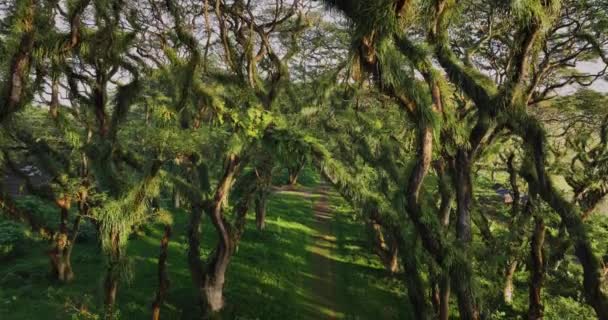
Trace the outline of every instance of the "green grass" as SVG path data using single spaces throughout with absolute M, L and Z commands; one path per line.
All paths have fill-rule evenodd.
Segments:
M 315 235 L 312 210 L 314 197 L 304 197 L 298 194 L 280 193 L 269 198 L 267 228 L 263 233 L 256 231 L 251 213 L 247 229 L 229 268 L 225 288 L 226 306 L 221 319 L 318 319 L 324 308 L 317 300 L 308 280 L 312 269 L 310 247 Z M 0 265 L 0 313 L 2 319 L 93 319 L 102 312 L 102 280 L 106 270 L 103 255 L 94 241 L 77 243 L 73 255 L 73 265 L 76 278 L 71 284 L 61 285 L 48 278 L 49 266 L 47 255 L 48 244 L 40 239 L 30 241 L 24 254 Z M 332 226 L 337 238 L 335 250 L 328 251 L 328 259 L 333 259 L 336 266 L 336 314 L 348 319 L 403 319 L 403 307 L 406 303 L 399 282 L 387 276 L 376 259 L 366 252 L 362 226 L 350 220 L 351 215 L 347 207 L 336 197 L 332 197 L 332 203 L 338 212 Z M 130 258 L 131 281 L 120 283 L 117 305 L 121 319 L 149 319 L 150 307 L 157 285 L 157 258 L 162 229 L 159 225 L 147 228 L 129 241 L 127 252 Z M 201 319 L 195 292 L 186 263 L 186 231 L 187 211 L 173 211 L 174 231 L 169 247 L 168 268 L 171 285 L 166 301 L 161 310 L 161 319 Z M 215 233 L 208 221 L 204 221 L 201 253 L 206 257 L 215 242 Z M 309 186 L 317 184 L 318 177 L 306 172 L 301 181 Z
M 335 217 L 332 228 L 336 236 L 336 250 L 332 252 L 332 257 L 337 263 L 336 281 L 337 285 L 339 310 L 343 315 L 345 319 L 411 319 L 411 309 L 405 293 L 406 289 L 402 282 L 395 276 L 390 275 L 384 268 L 379 260 L 368 248 L 365 228 L 362 222 L 358 221 L 352 210 L 338 194 L 331 193 L 330 202 L 335 213 Z

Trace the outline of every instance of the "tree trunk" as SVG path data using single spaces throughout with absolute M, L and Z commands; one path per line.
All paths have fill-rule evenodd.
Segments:
M 531 243 L 531 278 L 529 284 L 529 303 L 528 320 L 538 320 L 543 319 L 544 307 L 542 304 L 541 295 L 545 271 L 545 259 L 543 249 L 545 234 L 545 227 L 543 219 L 540 217 L 535 217 L 535 228 Z
M 224 305 L 223 291 L 225 280 L 225 274 L 238 244 L 245 229 L 246 215 L 248 211 L 253 194 L 255 190 L 249 190 L 241 199 L 235 207 L 236 215 L 235 221 L 232 226 L 227 222 L 222 220 L 223 228 L 215 229 L 227 231 L 219 233 L 220 239 L 206 266 L 203 281 L 201 288 L 201 295 L 204 301 L 204 313 L 208 316 L 212 316 L 222 309 Z
M 10 64 L 10 68 L 5 78 L 7 79 L 5 88 L 2 88 L 0 104 L 0 124 L 4 121 L 8 115 L 18 110 L 24 104 L 31 61 L 31 57 L 35 41 L 35 21 L 37 1 L 27 0 L 27 3 L 22 7 L 23 12 L 17 17 L 23 27 L 23 31 L 18 48 Z
M 59 104 L 59 80 L 58 75 L 54 74 L 52 78 L 51 93 L 51 102 L 49 106 L 49 113 L 51 117 L 55 120 L 56 120 L 58 116 Z
M 534 149 L 535 171 L 535 175 L 528 175 L 526 178 L 531 185 L 535 188 L 542 199 L 553 209 L 559 214 L 563 222 L 566 227 L 574 246 L 575 254 L 578 258 L 583 268 L 584 273 L 583 284 L 586 300 L 594 309 L 597 315 L 600 320 L 608 320 L 608 295 L 603 291 L 602 287 L 604 280 L 602 263 L 599 258 L 595 254 L 590 241 L 588 234 L 581 217 L 580 211 L 571 203 L 564 199 L 562 195 L 555 188 L 550 177 L 545 170 L 545 160 L 544 149 L 545 143 L 543 130 L 533 118 L 534 126 L 526 123 L 528 130 L 526 140 L 530 146 Z
M 468 254 L 469 246 L 472 240 L 471 223 L 472 188 L 471 173 L 471 167 L 472 163 L 468 151 L 461 149 L 457 152 L 455 167 L 455 183 L 457 203 L 457 224 L 456 226 L 457 238 L 463 252 L 463 256 L 458 258 L 450 275 L 452 279 L 459 306 L 460 317 L 464 320 L 475 320 L 479 319 L 479 311 L 471 287 L 471 276 L 472 272 L 468 258 Z
M 503 290 L 503 294 L 504 302 L 509 305 L 512 303 L 514 290 L 513 278 L 518 266 L 518 262 L 516 259 L 512 258 L 507 265 L 505 272 L 505 284 Z
M 414 312 L 414 318 L 417 319 L 424 320 L 431 319 L 430 310 L 426 296 L 424 285 L 421 275 L 420 269 L 417 261 L 416 254 L 418 242 L 414 237 L 408 246 L 400 234 L 396 234 L 400 249 L 401 252 L 409 252 L 401 256 L 404 269 L 405 282 L 407 287 L 408 297 L 409 300 Z
M 173 206 L 175 209 L 179 209 L 181 206 L 181 195 L 178 189 L 174 187 L 172 197 L 173 195 Z
M 225 274 L 234 250 L 234 243 L 228 234 L 225 234 L 226 238 L 223 239 L 217 244 L 213 254 L 206 268 L 202 285 L 201 290 L 205 304 L 203 305 L 206 314 L 211 315 L 215 314 L 223 308 L 224 304 L 223 290 L 225 281 Z
M 441 198 L 439 212 L 439 216 L 441 224 L 446 228 L 449 226 L 450 220 L 450 215 L 454 198 L 448 175 L 446 172 L 446 162 L 443 158 L 438 160 L 434 164 L 434 168 L 438 177 L 438 189 L 440 193 Z
M 397 236 L 393 234 L 389 234 L 386 238 L 383 229 L 397 229 L 385 226 L 384 227 L 379 219 L 379 214 L 376 212 L 371 214 L 371 218 L 367 220 L 367 227 L 372 243 L 373 250 L 379 258 L 385 267 L 385 269 L 391 273 L 397 273 L 399 265 L 398 262 L 399 245 L 396 240 Z M 399 230 L 394 230 L 393 233 L 398 231 Z
M 57 200 L 57 204 L 60 209 L 60 224 L 59 231 L 55 236 L 55 241 L 54 248 L 49 253 L 50 261 L 52 270 L 52 274 L 54 278 L 62 282 L 70 282 L 74 276 L 71 264 L 71 253 L 77 231 L 80 221 L 80 216 L 78 216 L 74 222 L 74 226 L 73 231 L 74 235 L 73 239 L 70 238 L 67 223 L 70 205 L 70 199 L 65 197 Z
M 516 217 L 519 212 L 520 206 L 521 193 L 520 193 L 517 182 L 517 172 L 514 165 L 514 160 L 515 154 L 511 153 L 507 161 L 507 168 L 508 170 L 510 183 L 513 195 L 512 210 L 512 218 Z
M 449 320 L 449 310 L 450 288 L 450 280 L 448 275 L 446 275 L 440 280 L 439 287 L 439 302 L 440 300 L 439 309 L 439 320 Z
M 521 208 L 512 209 L 515 214 L 511 219 L 509 226 L 510 231 L 510 236 L 507 247 L 507 254 L 508 260 L 504 270 L 505 278 L 505 286 L 503 289 L 503 296 L 505 303 L 510 304 L 512 301 L 514 293 L 513 278 L 515 272 L 521 260 L 520 254 L 524 251 L 524 248 L 527 244 L 528 235 L 524 231 L 533 214 L 534 204 L 532 200 L 528 200 L 523 207 L 523 212 Z
M 218 236 L 218 242 L 215 249 L 205 267 L 201 275 L 201 282 L 198 282 L 203 313 L 207 315 L 213 315 L 222 309 L 224 305 L 223 292 L 225 273 L 234 249 L 235 244 L 232 237 L 230 224 L 226 221 L 223 215 L 223 206 L 228 196 L 228 192 L 232 186 L 234 177 L 239 168 L 239 158 L 233 154 L 226 159 L 225 171 L 217 186 L 214 196 L 207 209 L 209 217 L 215 229 Z
M 117 288 L 118 290 L 120 256 L 119 235 L 116 231 L 110 230 L 110 251 L 108 259 L 108 264 L 104 284 L 104 294 L 105 316 L 106 319 L 114 319 L 114 308 L 116 300 Z
M 256 226 L 258 231 L 261 231 L 265 229 L 266 210 L 267 204 L 267 193 L 266 191 L 262 191 L 258 193 L 258 198 L 257 196 L 255 200 L 256 222 Z
M 160 251 L 158 262 L 158 276 L 159 286 L 156 295 L 155 299 L 152 305 L 152 320 L 160 320 L 160 309 L 163 302 L 167 294 L 169 287 L 170 283 L 168 277 L 167 267 L 166 264 L 168 253 L 168 247 L 169 241 L 171 234 L 171 226 L 167 225 L 165 228 L 164 234 L 161 240 Z
M 202 282 L 203 277 L 202 262 L 200 255 L 200 227 L 203 211 L 203 206 L 200 204 L 193 204 L 190 216 L 187 233 L 188 243 L 187 259 L 190 272 L 193 283 L 198 288 Z M 198 302 L 202 305 L 203 301 L 202 299 Z
M 303 166 L 302 164 L 298 164 L 293 167 L 288 167 L 288 176 L 289 174 L 288 181 L 288 185 L 292 186 L 296 185 L 301 169 L 302 171 Z

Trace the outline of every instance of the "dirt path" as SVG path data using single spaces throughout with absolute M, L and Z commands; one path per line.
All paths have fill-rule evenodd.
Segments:
M 275 192 L 302 196 L 307 198 L 314 199 L 313 210 L 313 217 L 309 226 L 316 232 L 307 248 L 310 268 L 304 275 L 307 294 L 303 299 L 302 304 L 306 306 L 307 312 L 300 316 L 304 319 L 312 319 L 316 320 L 329 319 L 339 319 L 341 314 L 338 310 L 335 276 L 336 268 L 335 262 L 331 257 L 331 253 L 336 247 L 336 240 L 332 228 L 332 223 L 334 218 L 334 214 L 330 208 L 328 196 L 330 189 L 327 185 L 320 185 L 316 188 L 294 187 L 288 187 L 276 188 Z
M 325 186 L 320 186 L 313 192 L 319 196 L 315 201 L 313 208 L 314 220 L 313 226 L 317 233 L 309 249 L 312 268 L 311 281 L 311 289 L 313 296 L 319 311 L 318 319 L 338 319 L 338 314 L 336 304 L 335 264 L 331 257 L 331 251 L 335 249 L 335 243 L 336 239 L 332 231 L 333 213 L 330 208 L 327 195 L 329 189 Z

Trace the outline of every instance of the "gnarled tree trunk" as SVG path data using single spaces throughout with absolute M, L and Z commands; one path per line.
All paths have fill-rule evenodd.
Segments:
M 223 206 L 227 198 L 235 176 L 239 168 L 240 159 L 233 154 L 227 157 L 224 172 L 219 181 L 213 198 L 205 204 L 206 210 L 218 236 L 218 242 L 213 252 L 204 266 L 200 258 L 199 246 L 200 242 L 200 233 L 199 229 L 202 212 L 200 205 L 194 205 L 189 225 L 188 236 L 189 247 L 188 256 L 188 261 L 194 285 L 198 288 L 201 308 L 205 315 L 213 315 L 222 309 L 224 305 L 223 291 L 226 271 L 238 240 L 235 234 L 241 235 L 238 228 L 233 228 L 223 215 Z M 245 215 L 248 208 L 248 201 L 243 213 L 239 212 L 239 217 Z M 244 221 L 240 225 L 244 227 Z

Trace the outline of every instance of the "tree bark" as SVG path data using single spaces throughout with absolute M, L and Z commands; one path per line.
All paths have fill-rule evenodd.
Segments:
M 514 289 L 513 278 L 515 273 L 517 269 L 518 263 L 517 259 L 512 258 L 508 263 L 505 272 L 505 284 L 503 290 L 503 297 L 506 304 L 511 304 L 513 300 Z
M 416 249 L 418 241 L 414 238 L 409 247 L 401 235 L 402 234 L 396 234 L 400 249 L 401 252 L 408 252 L 408 254 L 402 256 L 402 261 L 404 269 L 405 282 L 407 286 L 408 298 L 413 309 L 415 319 L 426 320 L 431 319 L 430 308 L 427 300 L 423 281 L 420 276 L 421 274 L 416 255 Z
M 168 276 L 166 261 L 167 261 L 169 240 L 171 235 L 171 226 L 165 226 L 164 234 L 161 240 L 160 251 L 158 262 L 158 276 L 159 286 L 156 295 L 155 299 L 152 305 L 152 320 L 160 320 L 160 309 L 163 302 L 168 292 L 169 287 L 170 283 Z
M 11 61 L 10 68 L 7 74 L 7 81 L 6 86 L 3 90 L 2 95 L 2 101 L 0 101 L 0 124 L 4 121 L 8 115 L 18 110 L 24 103 L 27 83 L 31 62 L 31 57 L 35 41 L 35 27 L 36 1 L 31 0 L 27 0 L 27 4 L 24 5 L 22 16 L 18 17 L 23 28 L 23 33 L 20 40 L 19 46 Z
M 571 203 L 564 199 L 562 195 L 555 188 L 549 176 L 545 170 L 545 156 L 544 152 L 545 140 L 543 129 L 534 118 L 519 119 L 530 123 L 517 124 L 528 129 L 524 132 L 519 132 L 520 135 L 525 134 L 526 141 L 533 150 L 535 175 L 529 175 L 525 177 L 547 204 L 560 215 L 574 245 L 575 253 L 583 267 L 584 275 L 583 284 L 586 300 L 594 309 L 600 320 L 608 320 L 608 297 L 602 288 L 604 280 L 602 263 L 593 250 L 579 210 Z
M 288 185 L 293 186 L 297 184 L 297 182 L 301 169 L 302 171 L 303 165 L 299 163 L 292 167 L 288 167 Z
M 205 302 L 205 315 L 212 315 L 221 310 L 224 304 L 223 291 L 225 280 L 225 274 L 245 228 L 246 217 L 254 191 L 251 190 L 244 195 L 235 208 L 236 216 L 233 226 L 224 220 L 227 233 L 227 238 L 218 242 L 215 249 L 206 266 L 201 291 L 204 296 Z
M 449 225 L 450 221 L 450 215 L 452 208 L 452 204 L 454 197 L 452 190 L 450 186 L 450 180 L 446 171 L 446 162 L 444 159 L 440 159 L 434 162 L 434 168 L 437 174 L 438 178 L 438 188 L 441 198 L 440 203 L 439 214 L 440 222 L 446 229 Z
M 450 280 L 448 275 L 446 275 L 440 280 L 439 287 L 439 320 L 449 320 L 449 310 L 450 288 Z
M 239 167 L 239 158 L 233 154 L 227 157 L 223 175 L 219 181 L 213 199 L 207 204 L 207 212 L 218 236 L 218 242 L 214 250 L 204 268 L 201 268 L 200 259 L 198 252 L 199 239 L 198 230 L 198 224 L 200 224 L 200 215 L 194 217 L 194 223 L 191 223 L 192 227 L 197 227 L 197 230 L 192 229 L 193 234 L 191 239 L 192 251 L 189 255 L 189 259 L 191 264 L 191 272 L 194 266 L 193 280 L 199 288 L 201 306 L 204 314 L 209 315 L 213 315 L 222 309 L 224 305 L 223 290 L 225 278 L 225 273 L 235 246 L 231 233 L 231 226 L 225 219 L 223 215 L 223 206 L 233 182 L 234 177 Z
M 545 235 L 545 225 L 543 219 L 540 217 L 535 217 L 535 228 L 531 243 L 531 278 L 529 284 L 529 301 L 528 320 L 539 320 L 544 318 L 544 306 L 542 305 L 541 292 L 543 284 L 545 271 L 545 258 L 543 250 Z
M 399 267 L 398 260 L 399 246 L 396 240 L 397 236 L 393 234 L 389 235 L 388 240 L 385 236 L 384 230 L 388 229 L 397 229 L 395 228 L 391 228 L 383 225 L 381 220 L 375 218 L 380 214 L 376 213 L 372 213 L 370 219 L 367 220 L 367 226 L 372 242 L 372 246 L 374 251 L 384 265 L 386 270 L 393 274 L 397 272 Z M 398 231 L 399 230 L 394 230 L 393 233 Z
M 527 214 L 525 217 L 520 216 L 521 208 L 520 200 L 521 196 L 517 182 L 517 171 L 514 164 L 515 155 L 512 152 L 508 157 L 506 161 L 510 184 L 513 195 L 513 201 L 511 205 L 511 224 L 512 234 L 515 234 L 515 241 L 510 241 L 508 249 L 508 261 L 505 270 L 505 284 L 503 290 L 503 298 L 506 304 L 511 304 L 513 300 L 514 290 L 513 278 L 518 266 L 519 255 L 518 251 L 519 247 L 518 243 L 523 242 L 525 238 L 520 231 L 523 227 L 522 223 L 527 222 L 529 218 Z M 530 203 L 526 203 L 527 213 L 531 213 L 530 210 L 531 208 Z M 516 249 L 513 248 L 514 245 Z
M 172 195 L 173 201 L 173 206 L 175 209 L 179 209 L 181 206 L 181 195 L 178 189 L 174 187 Z
M 258 231 L 261 231 L 265 229 L 266 210 L 267 204 L 267 192 L 263 190 L 263 191 L 259 192 L 258 195 L 255 200 L 256 222 L 256 226 Z
M 106 274 L 104 281 L 104 294 L 105 316 L 106 319 L 114 319 L 114 307 L 115 305 L 119 279 L 119 271 L 120 254 L 119 235 L 116 231 L 112 230 L 110 232 L 110 249 Z
M 510 183 L 513 195 L 512 210 L 512 217 L 514 217 L 519 213 L 520 205 L 521 194 L 517 182 L 517 172 L 514 165 L 514 158 L 515 156 L 512 152 L 507 159 L 507 168 L 508 170 Z
M 187 233 L 188 243 L 187 259 L 191 277 L 195 287 L 199 288 L 203 278 L 202 261 L 200 257 L 200 228 L 203 212 L 203 204 L 192 204 L 192 211 L 190 216 Z M 200 300 L 199 302 L 202 307 L 203 304 L 202 295 L 199 295 Z
M 78 216 L 74 222 L 73 231 L 73 237 L 69 238 L 69 233 L 67 225 L 70 205 L 70 201 L 69 197 L 64 197 L 56 201 L 56 202 L 60 210 L 60 224 L 59 231 L 55 236 L 55 241 L 54 248 L 49 253 L 50 262 L 53 276 L 56 279 L 62 282 L 70 282 L 74 276 L 71 264 L 71 254 L 80 221 L 80 216 Z
M 455 182 L 457 205 L 457 223 L 456 228 L 457 238 L 462 249 L 463 256 L 457 258 L 463 260 L 454 265 L 454 270 L 450 272 L 458 302 L 460 315 L 461 319 L 474 320 L 479 319 L 479 311 L 471 287 L 471 273 L 470 264 L 468 261 L 468 254 L 469 246 L 472 240 L 471 223 L 472 188 L 471 173 L 471 168 L 472 162 L 470 158 L 472 156 L 465 150 L 461 149 L 457 152 L 455 167 Z

